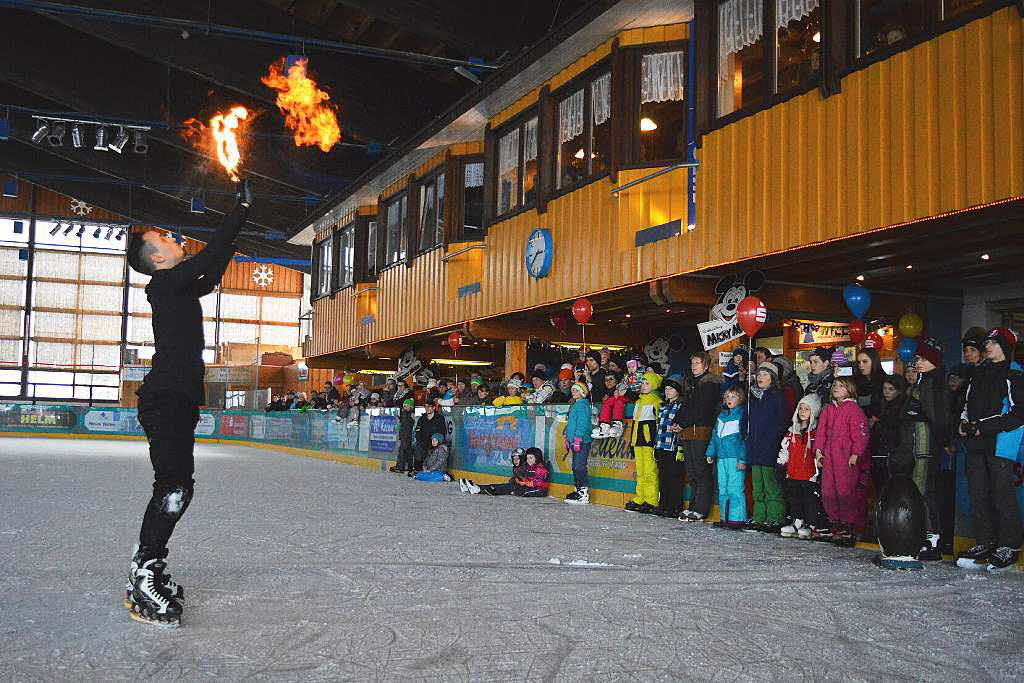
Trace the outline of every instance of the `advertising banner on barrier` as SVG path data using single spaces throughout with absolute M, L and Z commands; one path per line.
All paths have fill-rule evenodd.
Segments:
M 635 477 L 635 465 L 630 441 L 631 437 L 632 420 L 626 420 L 624 424 L 624 434 L 620 437 L 593 440 L 588 460 L 588 472 L 590 476 L 627 481 L 633 481 Z M 546 452 L 557 473 L 572 475 L 571 457 L 566 448 L 564 436 L 566 421 L 557 419 L 549 422 L 548 435 L 546 442 Z
M 216 423 L 215 416 L 211 413 L 201 413 L 200 418 L 193 433 L 197 436 L 212 436 L 215 432 Z
M 534 444 L 534 420 L 528 408 L 522 407 L 495 408 L 489 407 L 468 407 L 461 411 L 461 427 L 457 424 L 453 434 L 454 444 L 464 466 L 507 466 L 510 452 L 518 447 L 527 448 Z
M 249 417 L 245 415 L 226 414 L 221 415 L 220 429 L 220 433 L 225 436 L 245 437 L 249 435 Z
M 83 416 L 82 424 L 89 432 L 95 432 L 141 434 L 143 431 L 137 419 L 137 411 L 133 409 L 97 410 L 93 409 L 86 412 Z
M 264 438 L 276 441 L 290 441 L 292 438 L 292 420 L 290 415 L 286 414 L 282 415 L 268 414 L 266 418 L 265 434 Z
M 77 416 L 72 408 L 60 406 L 36 406 L 24 404 L 5 404 L 0 407 L 0 426 L 31 429 L 36 428 L 57 429 L 71 429 L 77 425 Z
M 249 415 L 249 436 L 252 438 L 261 440 L 265 438 L 266 428 L 266 415 Z
M 398 417 L 393 415 L 370 415 L 369 450 L 387 453 L 392 453 L 397 449 L 398 433 Z

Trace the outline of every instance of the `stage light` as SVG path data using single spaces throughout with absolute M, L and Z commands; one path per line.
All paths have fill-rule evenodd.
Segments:
M 40 120 L 38 128 L 32 136 L 31 141 L 35 144 L 39 144 L 46 136 L 49 132 L 49 127 L 46 121 Z
M 63 233 L 64 236 L 68 236 L 74 228 L 73 224 L 69 223 Z
M 107 143 L 107 129 L 103 126 L 98 126 L 96 130 L 96 143 L 93 150 L 100 151 L 107 151 L 108 148 Z
M 62 146 L 62 142 L 66 131 L 66 127 L 64 123 L 55 123 L 52 127 L 47 137 L 49 144 L 54 147 L 58 147 Z
M 98 226 L 95 231 L 93 233 L 93 238 L 95 239 L 99 239 L 101 234 L 102 229 Z
M 73 148 L 81 148 L 83 145 L 83 132 L 81 124 L 76 123 L 71 125 L 71 140 Z
M 133 130 L 133 151 L 138 154 L 146 154 L 148 150 L 148 144 L 146 132 L 142 130 Z
M 86 225 L 82 224 L 79 229 L 77 233 L 77 237 L 81 238 L 84 234 L 85 230 L 85 226 Z
M 108 241 L 111 239 L 114 232 L 114 228 L 113 227 L 109 227 L 104 239 Z
M 56 236 L 57 232 L 59 232 L 61 228 L 62 227 L 60 222 L 58 221 L 55 225 L 49 232 L 50 236 Z
M 122 153 L 123 148 L 128 144 L 129 137 L 126 131 L 121 127 L 118 134 L 112 142 L 108 144 L 109 149 L 119 154 Z

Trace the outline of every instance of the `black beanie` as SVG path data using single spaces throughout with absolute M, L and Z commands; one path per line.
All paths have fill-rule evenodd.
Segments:
M 586 358 L 589 359 L 593 359 L 599 366 L 601 362 L 601 355 L 598 351 L 594 350 L 587 351 Z
M 826 363 L 831 362 L 832 354 L 831 350 L 825 347 L 821 346 L 814 349 L 810 354 L 810 356 L 816 356 Z

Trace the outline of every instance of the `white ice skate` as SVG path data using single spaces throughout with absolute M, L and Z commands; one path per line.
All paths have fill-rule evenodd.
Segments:
M 473 480 L 466 480 L 467 488 L 467 493 L 472 494 L 481 494 L 481 488 L 472 481 Z
M 797 533 L 797 537 L 801 540 L 811 540 L 813 534 L 809 527 L 804 526 L 799 529 Z
M 139 566 L 138 558 L 139 544 L 137 543 L 133 546 L 128 579 L 125 583 L 125 590 L 124 605 L 128 610 L 133 610 L 135 603 L 132 595 L 135 581 L 134 578 Z M 165 571 L 160 574 L 164 585 L 169 593 L 180 603 L 184 603 L 184 591 L 183 587 L 175 582 L 170 578 L 170 574 Z M 166 569 L 166 561 L 164 564 L 164 569 Z
M 612 424 L 608 436 L 611 438 L 619 438 L 623 435 L 624 431 L 624 426 L 622 421 L 615 420 Z
M 166 628 L 175 628 L 180 626 L 182 607 L 166 587 L 163 578 L 163 562 L 159 559 L 150 559 L 143 563 L 134 573 L 133 582 L 131 616 L 133 620 Z
M 794 519 L 792 523 L 781 528 L 780 535 L 785 538 L 789 538 L 796 537 L 801 529 L 804 527 L 803 521 L 800 519 Z
M 592 432 L 592 439 L 601 439 L 608 438 L 611 434 L 611 428 L 609 424 L 602 422 Z
M 585 505 L 589 503 L 588 487 L 579 487 L 574 491 L 569 493 L 565 498 L 565 502 L 569 504 L 581 505 Z

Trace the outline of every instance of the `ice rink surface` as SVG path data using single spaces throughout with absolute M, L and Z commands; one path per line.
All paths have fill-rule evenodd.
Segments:
M 204 445 L 197 446 L 197 496 L 171 542 L 170 571 L 188 592 L 183 627 L 172 632 L 133 622 L 120 602 L 130 551 L 149 492 L 151 473 L 144 442 L 47 439 L 0 439 L 0 681 L 73 680 L 667 680 L 1006 680 L 1024 677 L 1024 574 L 970 575 L 949 565 L 929 565 L 923 573 L 882 572 L 869 562 L 870 552 L 684 524 L 598 506 L 574 507 L 556 501 L 462 495 L 456 484 L 428 484 L 366 469 L 245 447 Z

